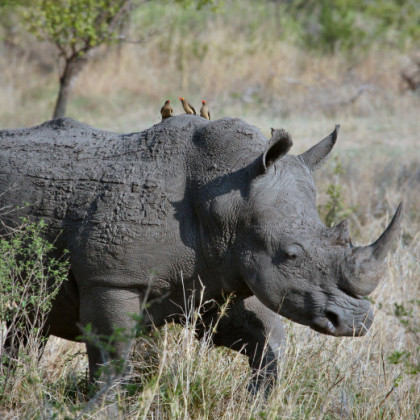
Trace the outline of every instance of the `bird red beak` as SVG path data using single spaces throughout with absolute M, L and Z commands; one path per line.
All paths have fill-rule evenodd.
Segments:
M 184 98 L 180 97 L 179 96 L 179 100 L 184 100 Z

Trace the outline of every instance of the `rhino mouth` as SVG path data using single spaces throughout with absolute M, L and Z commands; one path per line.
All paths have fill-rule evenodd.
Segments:
M 322 318 L 316 318 L 312 323 L 310 326 L 311 328 L 320 333 L 326 334 L 329 335 L 337 336 L 337 329 L 334 325 L 334 323 L 326 317 Z
M 349 316 L 336 309 L 333 310 L 327 309 L 323 315 L 313 319 L 309 326 L 316 331 L 327 335 L 336 336 L 364 336 L 373 322 L 373 312 L 370 310 L 362 316 L 353 317 Z

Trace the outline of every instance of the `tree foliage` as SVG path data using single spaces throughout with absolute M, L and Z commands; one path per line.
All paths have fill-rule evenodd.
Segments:
M 397 39 L 403 42 L 409 38 L 417 45 L 420 40 L 420 5 L 418 0 L 378 0 L 374 1 L 370 0 L 365 6 L 364 9 L 367 15 L 377 20 L 378 22 L 378 32 L 383 32 L 390 28 L 394 29 Z
M 301 30 L 301 39 L 305 45 L 311 49 L 317 49 L 329 53 L 339 49 L 347 51 L 366 49 L 374 42 L 387 43 L 399 47 L 403 47 L 407 44 L 417 44 L 420 40 L 420 10 L 417 0 L 367 0 L 363 2 L 356 0 L 295 0 L 290 2 L 286 8 L 292 19 L 297 22 Z
M 205 6 L 210 5 L 214 7 L 216 9 L 221 2 L 221 0 L 175 0 L 175 4 L 176 3 L 182 4 L 181 5 L 186 8 L 193 7 L 200 9 L 204 7 Z
M 54 111 L 53 118 L 65 116 L 67 102 L 76 78 L 87 62 L 87 55 L 100 45 L 113 43 L 133 4 L 133 0 L 61 0 L 60 2 L 52 0 L 33 0 L 24 8 L 23 19 L 27 29 L 39 39 L 50 41 L 58 50 L 62 69 L 60 77 L 60 87 Z
M 50 0 L 33 0 L 24 13 L 24 19 L 27 29 L 41 40 L 48 40 L 54 43 L 64 57 L 69 57 L 73 55 L 82 55 L 91 49 L 101 44 L 107 44 L 115 40 L 119 29 L 132 4 L 132 0 L 63 0 L 59 2 Z
M 76 78 L 84 67 L 91 53 L 100 45 L 108 45 L 117 40 L 121 29 L 129 16 L 129 12 L 147 2 L 148 0 L 33 0 L 25 4 L 24 0 L 20 0 L 24 6 L 23 19 L 26 28 L 40 40 L 50 41 L 57 48 L 61 65 L 60 88 L 54 111 L 53 118 L 65 116 L 67 102 Z M 216 6 L 220 0 L 171 0 L 181 4 L 184 7 L 194 6 L 200 8 L 209 4 Z M 3 4 L 8 5 L 9 0 L 0 0 Z

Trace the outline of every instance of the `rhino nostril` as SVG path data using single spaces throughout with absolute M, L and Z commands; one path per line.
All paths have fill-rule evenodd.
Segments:
M 333 324 L 334 328 L 337 328 L 339 325 L 339 316 L 334 312 L 330 310 L 326 310 L 325 313 L 326 318 Z

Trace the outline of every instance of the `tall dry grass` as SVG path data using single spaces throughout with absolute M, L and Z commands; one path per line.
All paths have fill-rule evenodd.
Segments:
M 351 60 L 339 54 L 328 56 L 307 52 L 276 36 L 277 16 L 269 16 L 258 26 L 261 11 L 257 10 L 253 28 L 243 26 L 243 8 L 231 12 L 195 20 L 192 26 L 178 19 L 171 8 L 159 13 L 159 32 L 151 30 L 145 42 L 119 45 L 98 54 L 78 79 L 68 109 L 68 115 L 100 128 L 124 132 L 138 131 L 160 121 L 160 106 L 167 97 L 173 100 L 175 113 L 182 113 L 176 98 L 181 95 L 198 105 L 202 97 L 209 102 L 213 117 L 238 116 L 256 125 L 268 136 L 271 127 L 284 127 L 292 134 L 295 143 L 292 153 L 300 153 L 329 133 L 337 122 L 342 126 L 335 152 L 345 171 L 336 181 L 342 186 L 342 199 L 346 208 L 352 208 L 350 219 L 354 242 L 366 244 L 377 238 L 388 222 L 399 201 L 404 200 L 405 206 L 402 233 L 387 261 L 387 273 L 372 297 L 376 314 L 372 328 L 364 338 L 331 338 L 286 321 L 286 348 L 279 370 L 279 381 L 266 402 L 262 396 L 251 397 L 245 390 L 251 374 L 244 357 L 228 350 L 212 348 L 207 340 L 199 342 L 193 337 L 191 323 L 184 328 L 165 327 L 139 343 L 140 352 L 134 355 L 133 385 L 127 394 L 115 394 L 108 403 L 103 402 L 87 408 L 86 374 L 87 364 L 83 346 L 52 338 L 31 381 L 16 382 L 9 395 L 9 403 L 0 405 L 0 418 L 109 418 L 112 411 L 114 418 L 235 419 L 302 419 L 417 419 L 420 411 L 419 354 L 420 198 L 419 96 L 400 91 L 399 71 L 405 60 L 404 54 L 396 50 L 383 51 L 373 47 L 369 53 Z M 34 125 L 50 118 L 57 89 L 57 70 L 49 46 L 26 38 L 26 44 L 18 50 L 0 46 L 0 126 L 4 128 Z M 334 176 L 329 163 L 316 174 L 320 206 L 329 200 L 326 190 Z M 131 40 L 141 38 L 135 26 L 128 33 Z

